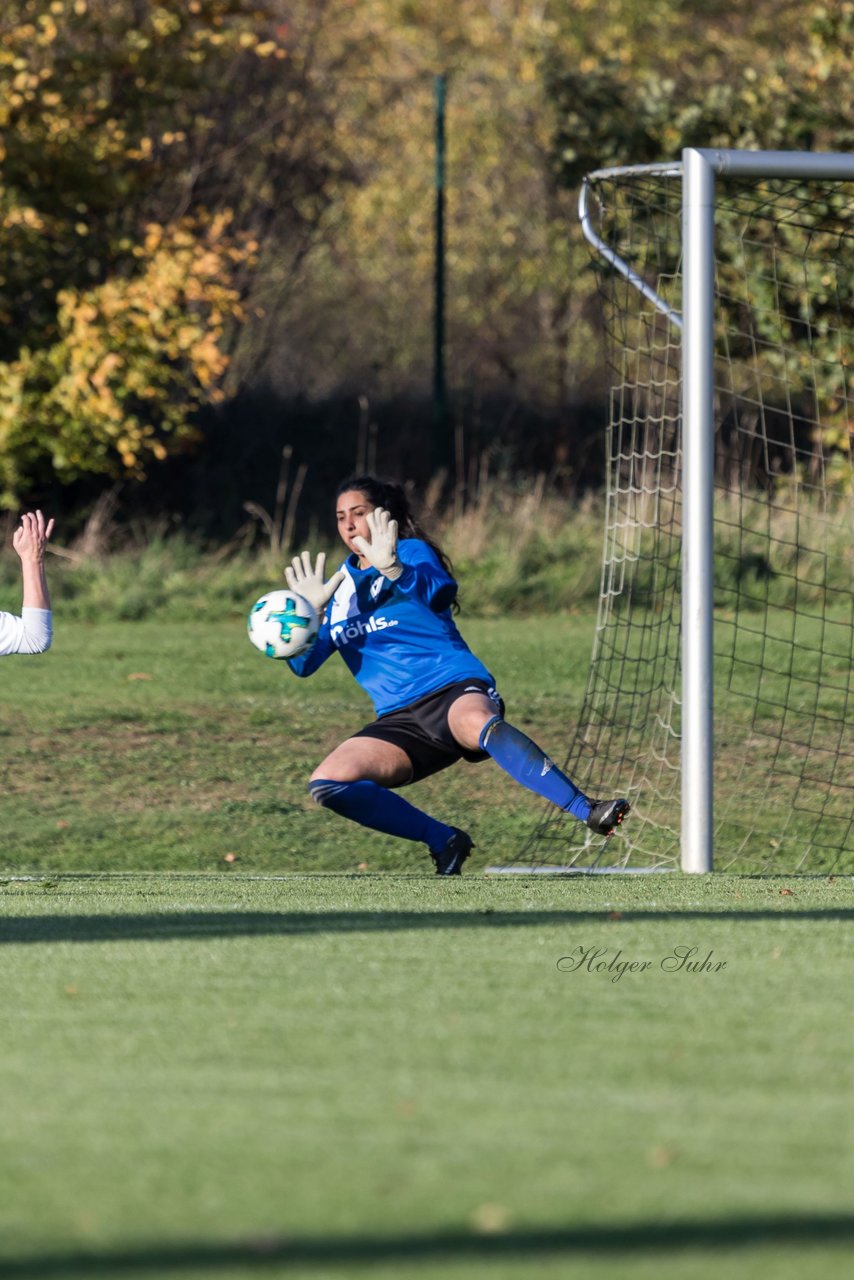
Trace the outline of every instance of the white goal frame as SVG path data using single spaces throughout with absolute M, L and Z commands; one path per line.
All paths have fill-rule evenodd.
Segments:
M 595 233 L 587 213 L 587 180 L 580 195 L 579 213 L 584 233 L 600 254 L 638 288 L 681 332 L 682 358 L 681 410 L 683 423 L 681 612 L 682 704 L 681 778 L 681 864 L 683 872 L 706 873 L 713 869 L 713 774 L 714 752 L 713 699 L 714 322 L 715 185 L 717 177 L 854 180 L 854 154 L 685 148 L 680 165 L 635 166 L 598 172 L 590 178 L 641 172 L 682 174 L 682 316 L 677 314 Z

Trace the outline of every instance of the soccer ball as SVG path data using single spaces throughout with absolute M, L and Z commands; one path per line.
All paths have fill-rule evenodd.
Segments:
M 276 659 L 292 659 L 304 653 L 315 640 L 319 627 L 319 618 L 313 606 L 301 595 L 286 589 L 276 589 L 262 596 L 252 607 L 248 616 L 248 633 L 251 643 L 266 656 Z

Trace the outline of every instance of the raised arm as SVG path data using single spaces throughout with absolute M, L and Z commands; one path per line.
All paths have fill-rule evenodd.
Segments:
M 46 545 L 54 529 L 54 519 L 46 522 L 42 511 L 23 513 L 21 523 L 13 535 L 13 547 L 21 559 L 23 583 L 23 607 L 50 610 L 51 606 L 44 562 Z

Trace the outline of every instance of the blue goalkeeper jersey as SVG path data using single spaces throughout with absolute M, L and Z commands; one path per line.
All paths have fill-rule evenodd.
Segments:
M 360 570 L 356 554 L 348 556 L 342 564 L 346 576 L 330 601 L 316 641 L 306 653 L 287 662 L 296 676 L 310 676 L 337 650 L 373 703 L 377 716 L 405 707 L 450 684 L 477 678 L 493 684 L 493 677 L 469 649 L 455 625 L 450 611 L 458 588 L 430 546 L 420 539 L 403 539 L 398 545 L 398 556 L 404 567 L 398 580 L 391 582 L 372 567 Z

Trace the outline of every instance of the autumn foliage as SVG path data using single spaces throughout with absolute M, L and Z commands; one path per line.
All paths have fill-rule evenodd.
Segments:
M 433 292 L 434 77 L 448 75 L 448 376 L 455 412 L 481 423 L 487 401 L 506 435 L 520 406 L 536 406 L 555 421 L 556 463 L 573 452 L 561 435 L 575 404 L 596 381 L 599 356 L 588 258 L 574 214 L 575 187 L 589 167 L 673 158 L 684 144 L 850 150 L 854 145 L 850 108 L 854 15 L 853 0 L 759 0 L 749 7 L 731 0 L 493 0 L 185 0 L 5 0 L 0 27 L 0 503 L 12 507 L 31 492 L 86 476 L 146 478 L 155 464 L 198 440 L 199 411 L 263 380 L 283 396 L 315 402 L 334 395 L 382 401 L 429 391 Z

